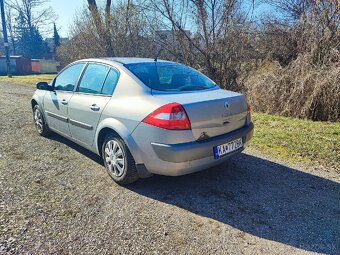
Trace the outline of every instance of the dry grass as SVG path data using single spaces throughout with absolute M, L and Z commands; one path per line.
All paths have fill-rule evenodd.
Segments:
M 45 81 L 46 82 L 51 82 L 51 80 L 57 75 L 53 74 L 36 74 L 32 75 L 22 75 L 14 76 L 11 78 L 10 78 L 6 76 L 0 76 L 0 81 L 8 81 L 16 83 L 25 84 L 33 86 L 35 86 L 37 82 Z
M 255 111 L 263 112 L 267 113 L 300 118 L 305 118 L 313 120 L 334 121 L 338 121 L 340 117 L 340 65 L 334 64 L 330 66 L 318 67 L 314 67 L 308 64 L 308 61 L 302 57 L 296 60 L 288 66 L 284 68 L 279 65 L 275 65 L 266 72 L 260 72 L 247 81 L 246 86 L 247 92 L 252 106 Z

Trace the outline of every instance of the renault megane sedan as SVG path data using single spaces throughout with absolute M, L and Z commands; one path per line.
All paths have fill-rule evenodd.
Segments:
M 221 89 L 216 83 L 194 69 L 184 65 L 168 61 L 142 58 L 105 58 L 101 59 L 86 59 L 77 61 L 64 68 L 49 84 L 40 81 L 31 101 L 35 126 L 40 135 L 46 136 L 52 131 L 65 137 L 101 156 L 108 173 L 117 184 L 130 184 L 140 177 L 144 178 L 156 174 L 172 176 L 184 175 L 205 169 L 224 162 L 228 157 L 242 151 L 247 145 L 253 134 L 253 125 L 250 115 L 250 108 L 244 95 L 234 92 Z

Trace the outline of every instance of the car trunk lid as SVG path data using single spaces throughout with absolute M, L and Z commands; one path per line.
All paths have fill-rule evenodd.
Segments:
M 196 140 L 202 140 L 231 132 L 244 126 L 247 118 L 247 103 L 244 95 L 234 92 L 218 89 L 202 91 L 195 92 L 172 94 L 157 94 L 162 98 L 166 98 L 168 102 L 176 102 L 181 104 L 184 108 L 190 120 L 193 135 Z

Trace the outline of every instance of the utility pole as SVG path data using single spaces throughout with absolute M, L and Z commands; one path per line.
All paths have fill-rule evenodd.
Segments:
M 7 30 L 6 23 L 4 7 L 4 0 L 0 0 L 1 16 L 2 22 L 3 34 L 4 40 L 4 44 L 6 55 L 7 72 L 7 76 L 10 77 L 12 77 L 11 70 L 10 58 L 9 53 L 9 46 L 7 34 Z

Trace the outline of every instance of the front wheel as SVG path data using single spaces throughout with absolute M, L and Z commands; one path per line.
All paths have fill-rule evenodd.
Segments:
M 45 120 L 42 112 L 39 106 L 40 105 L 35 105 L 33 109 L 33 118 L 36 129 L 39 134 L 39 135 L 44 136 L 48 136 L 51 132 L 49 129 Z
M 134 159 L 133 158 L 129 150 L 123 140 L 113 134 L 109 134 L 105 139 L 102 148 L 102 155 L 106 169 L 111 178 L 117 183 L 121 185 L 128 184 L 134 182 L 139 178 Z

